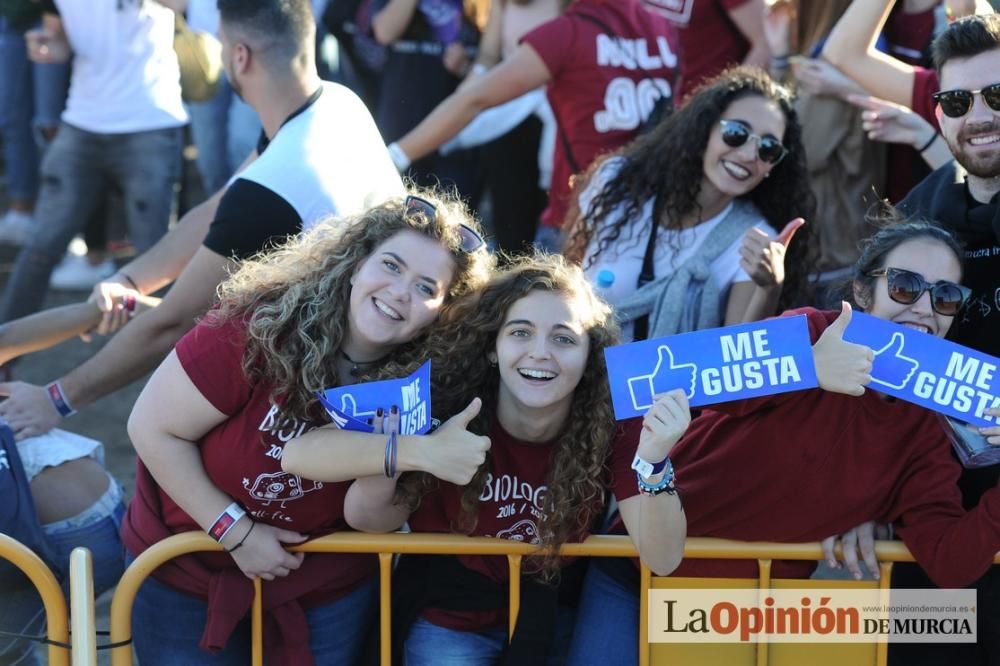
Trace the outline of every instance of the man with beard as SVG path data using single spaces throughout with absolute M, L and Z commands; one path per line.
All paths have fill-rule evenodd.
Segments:
M 910 192 L 899 206 L 908 214 L 932 219 L 954 232 L 965 247 L 965 284 L 974 292 L 954 321 L 948 338 L 1000 358 L 1000 14 L 970 16 L 955 22 L 935 40 L 931 51 L 940 77 L 940 92 L 935 94 L 941 135 L 956 160 L 936 170 Z M 995 566 L 977 584 L 979 608 L 978 645 L 893 645 L 890 662 L 902 664 L 962 663 L 969 664 L 1000 664 L 1000 573 Z M 1000 465 L 964 470 L 959 482 L 966 508 L 977 505 L 983 492 L 997 485 Z M 929 582 L 917 565 L 897 566 L 893 579 L 893 587 L 929 587 Z M 959 649 L 973 652 L 959 656 Z
M 0 406 L 0 418 L 6 419 L 19 439 L 45 433 L 81 407 L 152 371 L 213 302 L 217 286 L 238 262 L 332 215 L 351 215 L 403 192 L 403 187 L 372 118 L 359 98 L 342 86 L 321 81 L 316 70 L 314 52 L 315 28 L 309 0 L 219 0 L 222 57 L 231 86 L 259 114 L 263 128 L 258 146 L 227 186 L 187 214 L 160 242 L 94 289 L 93 297 L 108 314 L 102 328 L 115 329 L 127 321 L 123 300 L 124 286 L 150 294 L 177 280 L 160 305 L 137 319 L 86 362 L 46 388 L 21 382 L 0 384 L 0 394 L 10 395 Z M 171 0 L 177 10 L 184 0 Z

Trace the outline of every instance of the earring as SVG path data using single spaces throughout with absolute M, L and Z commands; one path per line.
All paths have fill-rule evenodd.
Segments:
M 487 358 L 489 363 L 491 367 L 497 367 L 498 363 L 498 359 L 497 359 L 496 355 L 491 353 L 492 354 L 488 354 Z

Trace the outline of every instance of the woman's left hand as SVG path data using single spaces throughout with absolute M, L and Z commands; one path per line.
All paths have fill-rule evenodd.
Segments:
M 685 392 L 681 389 L 675 389 L 656 396 L 653 404 L 643 418 L 643 426 L 636 454 L 646 460 L 662 460 L 668 456 L 672 448 L 686 431 L 691 421 L 690 408 Z
M 446 46 L 442 56 L 442 61 L 446 70 L 455 76 L 460 77 L 464 77 L 468 69 L 470 64 L 468 55 L 464 45 L 460 42 L 454 42 Z
M 787 248 L 795 233 L 805 222 L 803 218 L 796 218 L 787 224 L 778 235 L 773 237 L 755 227 L 746 232 L 740 250 L 740 264 L 756 285 L 766 288 L 783 285 L 785 276 L 784 258 Z
M 995 425 L 993 426 L 983 427 L 979 428 L 979 433 L 987 438 L 988 443 L 995 446 L 1000 446 L 1000 425 Z M 1000 416 L 1000 408 L 989 408 L 985 410 L 984 415 L 995 418 Z
M 845 99 L 852 94 L 865 94 L 866 90 L 831 64 L 821 59 L 806 59 L 798 64 L 793 64 L 794 75 L 801 88 L 814 95 L 822 95 L 839 97 Z

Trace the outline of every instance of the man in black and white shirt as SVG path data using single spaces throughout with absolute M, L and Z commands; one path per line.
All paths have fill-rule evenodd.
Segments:
M 74 410 L 114 391 L 155 368 L 198 317 L 212 305 L 218 285 L 236 262 L 331 215 L 351 214 L 403 192 L 403 187 L 372 118 L 359 98 L 342 86 L 321 81 L 316 72 L 314 53 L 315 25 L 308 0 L 219 0 L 220 36 L 227 75 L 235 91 L 257 111 L 263 127 L 262 141 L 227 186 L 187 214 L 158 244 L 126 266 L 110 281 L 97 286 L 93 295 L 112 316 L 120 310 L 119 298 L 124 285 L 149 293 L 175 282 L 161 304 L 126 327 L 95 356 L 57 381 L 63 402 Z M 15 382 L 0 385 L 0 392 L 10 396 L 0 407 L 0 418 L 7 419 L 19 439 L 47 432 L 63 418 L 45 387 Z

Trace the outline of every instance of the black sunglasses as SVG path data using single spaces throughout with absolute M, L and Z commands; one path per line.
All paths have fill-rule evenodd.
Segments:
M 735 148 L 741 147 L 753 138 L 757 143 L 757 155 L 760 160 L 771 165 L 776 165 L 787 155 L 788 151 L 780 140 L 770 135 L 761 136 L 752 132 L 750 126 L 740 120 L 727 119 L 720 121 L 722 139 L 726 145 Z
M 946 316 L 955 316 L 971 293 L 970 288 L 947 281 L 939 281 L 930 285 L 920 274 L 907 270 L 895 268 L 884 268 L 871 271 L 867 274 L 872 277 L 887 277 L 888 296 L 895 302 L 908 305 L 914 303 L 926 292 L 930 291 L 932 308 L 936 313 Z
M 939 105 L 943 114 L 952 118 L 959 118 L 968 113 L 972 107 L 975 94 L 981 94 L 985 103 L 994 111 L 1000 111 L 1000 83 L 996 83 L 977 90 L 964 90 L 960 89 L 937 92 L 933 94 L 933 98 Z
M 436 219 L 436 207 L 430 202 L 416 195 L 407 195 L 404 204 L 408 221 L 413 221 L 413 216 L 422 216 L 425 225 Z M 470 227 L 464 224 L 459 224 L 460 248 L 464 253 L 472 253 L 485 247 L 485 241 L 482 236 Z

